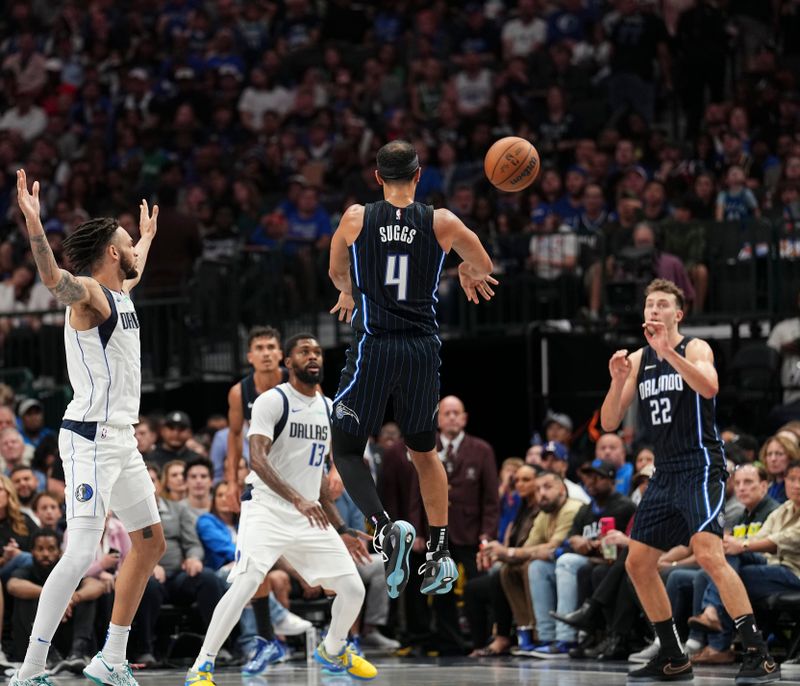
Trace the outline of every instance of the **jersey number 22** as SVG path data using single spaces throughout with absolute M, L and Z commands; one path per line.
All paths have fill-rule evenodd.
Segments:
M 669 398 L 662 398 L 660 399 L 654 399 L 650 400 L 651 416 L 651 422 L 653 426 L 671 423 L 671 403 Z

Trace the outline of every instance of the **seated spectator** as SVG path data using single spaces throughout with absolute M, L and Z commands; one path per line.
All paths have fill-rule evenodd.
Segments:
M 16 428 L 8 428 L 0 431 L 0 465 L 5 475 L 9 475 L 14 467 L 18 465 L 25 465 L 30 464 L 33 452 L 32 447 L 25 444 L 21 434 Z
M 530 534 L 523 547 L 491 552 L 492 556 L 502 560 L 513 558 L 533 562 L 527 567 L 528 593 L 524 588 L 524 583 L 504 584 L 504 590 L 514 613 L 530 610 L 530 599 L 533 599 L 533 607 L 539 644 L 556 640 L 554 621 L 547 613 L 543 617 L 536 608 L 535 588 L 538 580 L 546 576 L 553 576 L 555 567 L 554 555 L 558 547 L 562 545 L 577 513 L 581 506 L 580 502 L 568 498 L 566 488 L 561 477 L 553 472 L 542 472 L 536 479 L 537 500 L 540 511 L 534 521 Z M 520 650 L 525 654 L 535 649 L 532 632 L 519 635 Z M 533 617 L 528 616 L 528 626 L 533 626 Z
M 566 224 L 562 223 L 558 215 L 550 213 L 544 219 L 531 236 L 527 264 L 538 278 L 548 281 L 552 281 L 575 274 L 577 262 L 578 249 L 577 238 L 573 230 Z
M 760 465 L 744 464 L 736 467 L 733 473 L 736 497 L 742 504 L 744 508 L 742 515 L 729 523 L 730 533 L 724 534 L 728 561 L 737 572 L 743 565 L 764 563 L 760 555 L 746 552 L 728 552 L 727 548 L 733 551 L 738 549 L 737 544 L 752 540 L 768 518 L 780 505 L 767 494 L 767 471 Z M 730 648 L 733 637 L 733 624 L 724 613 L 720 618 L 723 631 L 707 633 L 708 645 L 691 657 L 692 661 L 699 664 L 726 664 L 734 661 L 734 656 Z M 706 590 L 710 581 L 706 573 L 698 570 L 701 580 L 693 580 L 692 591 L 699 610 L 703 608 Z M 681 581 L 693 570 L 686 570 L 680 578 L 674 573 L 669 576 L 667 584 L 668 594 L 679 592 Z M 693 625 L 690 629 L 689 640 L 694 640 L 698 646 L 702 646 L 706 639 L 705 633 Z
M 521 503 L 521 498 L 514 486 L 516 472 L 523 463 L 522 459 L 514 457 L 509 457 L 502 462 L 498 479 L 499 484 L 498 491 L 500 506 L 500 513 L 497 536 L 497 540 L 504 540 L 506 529 L 514 520 Z
M 31 536 L 37 527 L 33 520 L 27 515 L 22 512 L 14 486 L 10 479 L 4 475 L 0 475 L 0 545 L 3 551 L 0 557 L 0 580 L 7 582 L 14 570 L 27 565 L 31 563 Z
M 785 503 L 787 498 L 784 481 L 787 467 L 789 463 L 800 459 L 800 449 L 787 438 L 780 436 L 772 436 L 765 441 L 759 453 L 759 462 L 765 466 L 769 480 L 768 495 L 779 503 Z
M 767 344 L 781 355 L 782 362 L 780 379 L 783 390 L 783 404 L 794 403 L 800 399 L 800 316 L 795 316 L 783 320 L 775 325 L 770 333 Z M 795 301 L 797 308 L 800 308 L 800 292 Z
M 550 441 L 542 447 L 541 456 L 541 463 L 543 468 L 557 473 L 562 479 L 567 489 L 568 498 L 574 499 L 585 504 L 589 503 L 592 500 L 582 486 L 568 479 L 566 476 L 568 466 L 569 454 L 566 448 L 562 443 L 555 441 Z
M 30 445 L 36 448 L 46 436 L 55 435 L 52 430 L 44 426 L 44 414 L 43 407 L 40 401 L 33 398 L 29 398 L 21 401 L 18 408 L 19 424 L 20 432 L 26 444 Z
M 725 189 L 719 192 L 717 197 L 715 217 L 717 221 L 739 221 L 760 217 L 760 210 L 756 199 L 753 193 L 746 185 L 746 178 L 743 169 L 734 163 L 728 170 L 725 177 Z
M 208 626 L 217 603 L 224 593 L 226 587 L 215 573 L 203 565 L 204 551 L 197 535 L 195 524 L 196 518 L 184 503 L 172 501 L 159 496 L 157 500 L 166 542 L 166 551 L 147 583 L 142 600 L 134 621 L 132 638 L 137 643 L 142 654 L 155 655 L 155 632 L 161 606 L 165 601 L 187 607 L 195 602 L 200 619 L 199 632 L 204 632 Z
M 14 639 L 14 658 L 21 661 L 25 655 L 43 585 L 61 555 L 60 538 L 55 531 L 44 529 L 35 532 L 32 536 L 32 556 L 30 564 L 16 569 L 7 583 L 8 593 L 15 599 L 12 620 Z M 59 671 L 67 670 L 79 673 L 88 663 L 88 656 L 94 653 L 96 646 L 94 635 L 94 623 L 96 611 L 95 601 L 103 592 L 102 586 L 85 578 L 72 595 L 62 621 L 72 620 L 72 640 L 67 659 L 63 660 L 55 647 L 51 646 L 47 660 L 49 669 L 57 667 Z
M 683 290 L 686 302 L 690 305 L 694 302 L 695 295 L 694 288 L 683 264 L 677 256 L 660 251 L 656 247 L 655 233 L 649 224 L 642 222 L 636 226 L 633 235 L 634 247 L 640 250 L 651 250 L 653 257 L 653 274 L 655 278 L 667 279 L 673 281 Z
M 207 458 L 199 457 L 186 464 L 185 475 L 186 489 L 186 497 L 181 501 L 196 520 L 199 516 L 210 511 L 212 503 L 211 493 L 213 470 L 211 463 Z
M 44 437 L 35 450 L 30 465 L 34 472 L 39 483 L 39 490 L 46 490 L 59 497 L 61 503 L 64 499 L 65 483 L 65 477 L 58 447 L 58 438 L 56 434 Z
M 34 498 L 31 504 L 32 509 L 39 523 L 40 528 L 53 530 L 62 535 L 66 527 L 66 524 L 58 497 L 54 494 L 49 492 L 39 492 Z
M 555 627 L 555 636 L 552 631 L 553 626 L 552 611 L 564 616 L 578 608 L 578 587 L 577 576 L 579 569 L 595 561 L 603 561 L 599 535 L 601 518 L 613 516 L 615 523 L 614 529 L 625 531 L 636 507 L 631 500 L 615 490 L 616 468 L 611 462 L 596 460 L 592 466 L 584 469 L 585 486 L 592 497 L 592 503 L 583 505 L 576 515 L 564 546 L 564 552 L 557 559 L 552 568 L 547 568 L 541 576 L 537 576 L 535 571 L 531 571 L 531 592 L 541 643 L 530 652 L 532 656 L 546 659 L 566 655 L 576 642 L 576 633 L 573 628 L 562 623 Z M 543 626 L 547 628 L 549 635 L 541 636 Z
M 134 425 L 134 433 L 137 443 L 137 448 L 147 462 L 150 458 L 151 452 L 155 449 L 158 439 L 158 425 L 153 419 L 140 415 L 138 423 Z
M 547 23 L 540 18 L 539 13 L 540 9 L 537 0 L 518 0 L 516 13 L 503 26 L 501 35 L 504 60 L 509 60 L 514 57 L 527 57 L 538 50 L 545 44 L 547 37 Z
M 186 464 L 181 460 L 173 460 L 166 463 L 161 470 L 161 477 L 160 482 L 161 488 L 160 493 L 164 498 L 175 501 L 183 501 L 187 496 L 187 486 L 185 478 Z
M 7 428 L 18 428 L 18 420 L 11 406 L 3 404 L 0 404 L 0 431 L 1 431 Z M 0 384 L 4 386 L 6 384 Z
M 753 537 L 742 540 L 731 536 L 724 538 L 726 555 L 760 554 L 749 559 L 750 564 L 742 564 L 739 572 L 751 601 L 757 602 L 772 594 L 800 590 L 800 558 L 797 553 L 797 541 L 800 536 L 800 462 L 792 461 L 786 471 L 786 487 L 787 501 L 769 515 L 760 529 Z M 739 618 L 728 619 L 715 584 L 710 583 L 703 598 L 703 612 L 689 621 L 692 625 L 711 631 L 720 631 L 726 626 L 730 627 Z
M 23 465 L 19 465 L 11 471 L 10 478 L 17 493 L 17 497 L 20 504 L 20 511 L 32 519 L 36 523 L 37 527 L 40 525 L 33 511 L 32 507 L 33 501 L 40 489 L 39 483 L 33 470 L 29 467 Z
M 676 203 L 673 217 L 662 225 L 662 247 L 664 252 L 673 254 L 682 260 L 692 282 L 695 292 L 695 299 L 693 303 L 693 312 L 703 311 L 708 290 L 709 274 L 707 264 L 707 249 L 706 228 L 697 216 L 699 209 L 698 201 L 690 197 L 686 197 Z
M 622 437 L 615 433 L 603 433 L 595 444 L 595 458 L 592 464 L 581 468 L 581 473 L 587 467 L 591 468 L 597 466 L 598 461 L 607 462 L 613 465 L 616 471 L 616 477 L 615 488 L 618 493 L 627 496 L 630 491 L 631 481 L 634 471 L 634 466 L 626 460 L 626 448 Z
M 644 465 L 641 470 L 636 471 L 632 479 L 630 498 L 637 508 L 645 492 L 654 473 L 655 469 L 654 464 L 650 463 Z
M 514 486 L 521 500 L 521 506 L 503 541 L 489 541 L 483 544 L 478 554 L 478 569 L 489 569 L 489 574 L 470 580 L 465 590 L 465 599 L 475 649 L 470 656 L 481 657 L 507 654 L 511 647 L 511 627 L 512 613 L 517 626 L 517 637 L 520 651 L 532 648 L 535 636 L 535 623 L 527 580 L 528 558 L 524 554 L 516 555 L 524 547 L 552 543 L 548 537 L 551 527 L 540 528 L 540 537 L 530 537 L 535 518 L 539 515 L 537 476 L 537 471 L 529 465 L 521 465 L 517 471 Z M 496 628 L 492 641 L 484 648 L 488 636 L 487 625 L 487 604 L 491 609 Z M 545 496 L 547 507 L 551 507 L 551 501 Z M 554 537 L 563 538 L 563 533 L 558 532 Z
M 147 460 L 156 464 L 160 467 L 172 460 L 180 460 L 186 463 L 201 456 L 188 448 L 186 444 L 192 436 L 191 421 L 188 415 L 180 410 L 168 413 L 160 430 L 160 442 L 147 456 Z

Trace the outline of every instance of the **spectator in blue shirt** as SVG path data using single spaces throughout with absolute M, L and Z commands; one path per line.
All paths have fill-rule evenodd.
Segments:
M 599 462 L 609 462 L 616 468 L 615 489 L 623 495 L 627 496 L 630 492 L 633 470 L 633 465 L 626 461 L 626 449 L 622 438 L 617 433 L 605 433 L 598 440 L 595 447 L 595 459 L 591 465 L 597 467 Z

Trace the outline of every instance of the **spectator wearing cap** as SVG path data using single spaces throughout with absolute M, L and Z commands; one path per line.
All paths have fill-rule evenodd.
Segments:
M 187 462 L 202 457 L 188 448 L 186 444 L 192 436 L 191 427 L 191 421 L 188 415 L 182 411 L 174 411 L 167 414 L 160 429 L 160 443 L 148 454 L 148 460 L 162 467 L 171 460 L 180 460 Z
M 497 465 L 493 449 L 487 442 L 465 432 L 468 416 L 462 401 L 454 396 L 447 396 L 439 402 L 437 449 L 448 476 L 449 491 L 448 496 L 449 548 L 455 562 L 464 566 L 467 581 L 477 576 L 476 556 L 481 541 L 495 539 L 499 515 Z M 451 593 L 434 597 L 434 607 L 437 617 L 437 625 L 442 648 L 463 651 L 464 647 L 458 626 L 455 599 Z M 423 521 L 421 497 L 418 492 L 414 497 L 415 521 Z M 420 530 L 414 545 L 415 552 L 422 553 L 425 548 L 425 541 Z
M 42 403 L 36 399 L 29 398 L 21 401 L 18 408 L 19 425 L 19 429 L 25 443 L 31 446 L 35 449 L 41 443 L 42 439 L 55 434 L 52 430 L 44 426 L 44 413 Z
M 600 548 L 600 518 L 613 517 L 615 522 L 614 529 L 624 531 L 635 510 L 635 506 L 631 500 L 615 490 L 616 468 L 612 462 L 597 460 L 591 466 L 584 468 L 583 473 L 588 493 L 592 498 L 592 502 L 582 506 L 575 517 L 565 543 L 565 552 L 559 556 L 552 567 L 548 566 L 538 574 L 532 569 L 529 576 L 536 620 L 542 643 L 531 652 L 533 656 L 547 659 L 563 656 L 576 644 L 576 629 L 559 621 L 553 636 L 554 620 L 551 613 L 556 611 L 562 617 L 578 608 L 578 571 L 593 560 L 599 561 L 603 560 Z
M 585 504 L 591 503 L 591 499 L 583 487 L 566 478 L 569 460 L 569 453 L 566 447 L 563 443 L 556 441 L 550 441 L 542 447 L 541 463 L 544 469 L 550 470 L 562 477 L 567 490 L 568 497 Z
M 616 472 L 615 487 L 618 493 L 626 496 L 630 491 L 632 478 L 634 469 L 632 464 L 626 461 L 626 451 L 623 439 L 617 433 L 606 433 L 601 435 L 595 446 L 595 459 L 591 466 L 596 466 L 598 461 L 608 462 L 614 466 Z

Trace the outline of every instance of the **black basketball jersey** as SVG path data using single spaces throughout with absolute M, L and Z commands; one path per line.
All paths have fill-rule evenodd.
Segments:
M 241 390 L 242 409 L 244 419 L 249 422 L 251 418 L 253 404 L 258 396 L 260 395 L 257 391 L 254 378 L 254 374 L 252 372 L 240 380 Z M 281 367 L 281 381 L 278 383 L 284 383 L 288 381 L 288 370 Z
M 693 454 L 702 453 L 708 464 L 720 462 L 724 455 L 715 420 L 715 399 L 706 399 L 692 389 L 675 369 L 665 360 L 659 360 L 654 350 L 649 345 L 644 348 L 637 380 L 637 389 L 639 400 L 639 416 L 654 447 L 657 468 L 671 464 L 688 467 L 692 466 L 685 459 Z M 686 336 L 674 349 L 685 358 L 686 347 L 693 338 Z
M 390 333 L 408 333 L 431 335 L 439 332 L 436 317 L 437 290 L 445 254 L 437 240 L 433 228 L 434 207 L 415 202 L 404 208 L 398 208 L 385 201 L 366 204 L 361 233 L 351 247 L 351 274 L 355 304 L 352 322 L 357 331 L 374 335 Z

